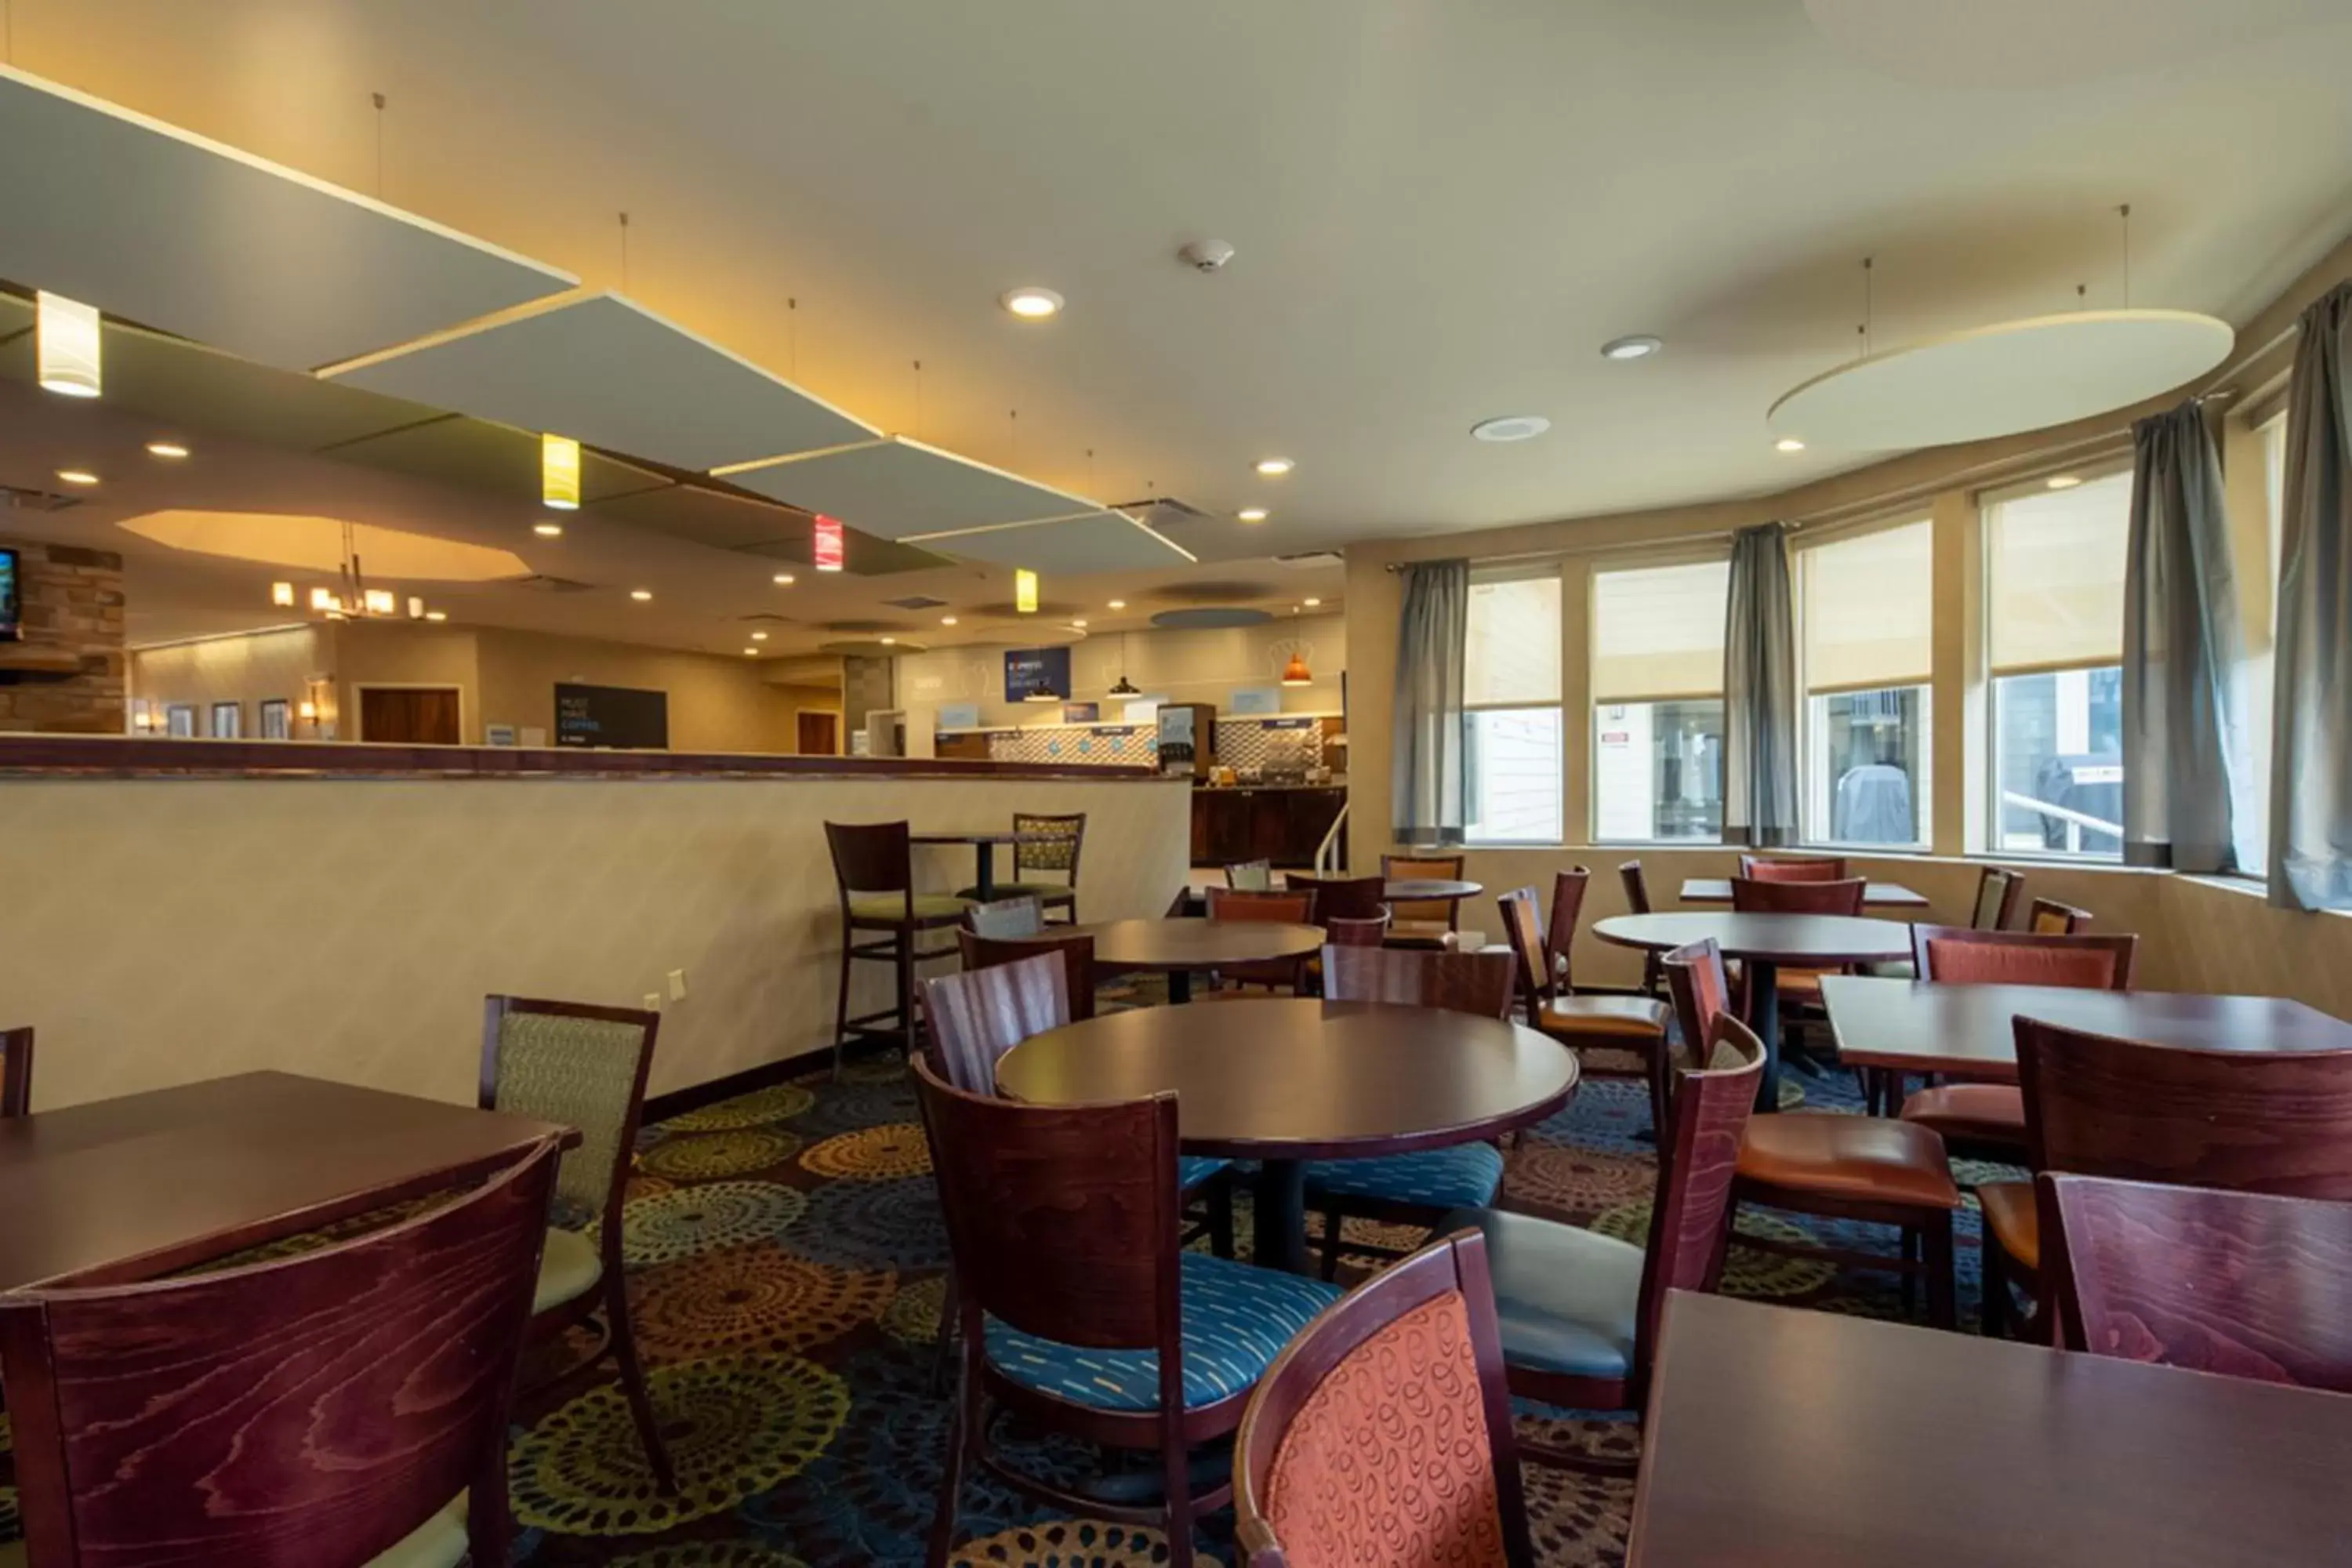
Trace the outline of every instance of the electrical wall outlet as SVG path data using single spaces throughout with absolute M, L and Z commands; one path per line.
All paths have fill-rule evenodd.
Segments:
M 685 1000 L 688 994 L 686 974 L 684 969 L 673 969 L 667 975 L 668 994 L 670 1000 L 678 1001 Z
M 650 992 L 644 994 L 644 1009 L 650 1012 L 657 1012 L 661 1010 L 663 998 L 658 992 Z

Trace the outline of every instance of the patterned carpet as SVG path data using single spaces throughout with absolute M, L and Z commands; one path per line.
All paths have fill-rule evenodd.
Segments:
M 625 1224 L 635 1321 L 681 1486 L 674 1495 L 655 1487 L 618 1390 L 604 1385 L 561 1405 L 521 1411 L 511 1456 L 518 1563 L 667 1568 L 848 1568 L 919 1563 L 940 1473 L 948 1402 L 930 1391 L 931 1353 L 948 1254 L 911 1090 L 894 1058 L 853 1064 L 840 1084 L 821 1074 L 679 1116 L 646 1131 L 638 1152 Z M 1532 1133 L 1510 1157 L 1507 1204 L 1640 1240 L 1654 1173 L 1645 1095 L 1635 1082 L 1588 1079 L 1570 1108 Z M 1052 1516 L 990 1478 L 973 1478 L 964 1489 L 960 1563 L 992 1568 L 1118 1568 L 1169 1563 L 1166 1542 L 1152 1530 Z M 1527 1479 L 1539 1561 L 1561 1568 L 1622 1563 L 1633 1485 L 1531 1468 Z M 1805 1260 L 1734 1250 L 1727 1288 L 1740 1294 L 1844 1312 L 1901 1316 L 1892 1276 L 1842 1275 Z M 1101 1472 L 1096 1450 L 1005 1423 L 997 1438 L 1020 1462 L 1073 1482 Z M 1522 1429 L 1587 1447 L 1623 1449 L 1637 1440 L 1629 1422 L 1578 1419 L 1527 1406 Z M 1751 1214 L 1743 1226 L 1788 1235 L 1801 1227 L 1870 1249 L 1892 1251 L 1892 1232 Z M 1972 1329 L 1977 1293 L 1977 1223 L 1972 1207 L 1959 1226 L 1960 1306 Z M 1855 1109 L 1850 1079 L 1799 1079 L 1817 1109 Z M 1229 1562 L 1231 1512 L 1203 1522 L 1202 1563 Z M 13 1531 L 15 1498 L 0 1489 L 0 1540 Z

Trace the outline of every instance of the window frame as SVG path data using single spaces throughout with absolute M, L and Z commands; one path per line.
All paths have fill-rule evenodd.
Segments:
M 1921 855 L 1932 852 L 1935 842 L 1935 666 L 1932 621 L 1936 602 L 1936 518 L 1933 510 L 1914 503 L 1849 523 L 1798 531 L 1792 544 L 1792 592 L 1799 711 L 1799 847 L 1867 854 Z M 1808 667 L 1806 552 L 1911 528 L 1923 529 L 1927 544 L 1929 632 L 1928 668 L 1917 680 L 1867 686 L 1841 683 L 1815 689 Z M 1833 811 L 1834 781 L 1822 777 L 1828 735 L 1815 716 L 1818 699 L 1880 691 L 1912 691 L 1917 693 L 1919 764 L 1914 789 L 1915 836 L 1905 843 L 1843 840 L 1812 829 L 1826 826 Z M 1822 795 L 1822 808 L 1816 812 L 1816 794 Z
M 1584 641 L 1586 722 L 1582 742 L 1585 763 L 1587 818 L 1583 826 L 1585 845 L 1597 848 L 1695 848 L 1725 844 L 1719 814 L 1717 832 L 1712 837 L 1604 837 L 1599 827 L 1602 806 L 1601 781 L 1601 710 L 1605 707 L 1655 707 L 1664 703 L 1711 701 L 1720 705 L 1726 700 L 1720 664 L 1715 687 L 1706 692 L 1678 691 L 1632 698 L 1605 698 L 1593 689 L 1592 673 L 1599 662 L 1601 578 L 1614 574 L 1702 565 L 1720 565 L 1728 570 L 1730 549 L 1728 537 L 1717 535 L 1672 547 L 1612 553 L 1591 559 L 1587 569 L 1587 636 Z M 1717 756 L 1717 796 L 1720 803 L 1727 757 Z M 1728 616 L 1727 578 L 1724 615 Z
M 1479 713 L 1552 712 L 1558 741 L 1554 816 L 1559 824 L 1559 835 L 1551 839 L 1473 837 L 1469 819 L 1475 780 L 1465 776 L 1464 840 L 1465 848 L 1495 849 L 1564 847 L 1567 842 L 1569 796 L 1566 785 L 1566 767 L 1570 750 L 1565 721 L 1565 696 L 1569 680 L 1565 649 L 1567 574 L 1560 561 L 1505 562 L 1484 567 L 1475 561 L 1471 564 L 1470 587 L 1504 583 L 1550 579 L 1557 590 L 1553 628 L 1556 663 L 1555 696 L 1549 702 L 1517 700 L 1486 702 L 1463 702 L 1465 774 L 1468 774 L 1475 752 L 1473 733 Z

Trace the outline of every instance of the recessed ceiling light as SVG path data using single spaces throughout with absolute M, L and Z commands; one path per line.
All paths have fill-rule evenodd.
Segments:
M 767 631 L 755 631 L 751 634 L 751 639 L 755 642 L 767 640 L 770 635 Z
M 551 521 L 541 521 L 534 525 L 533 531 L 541 537 L 553 538 L 563 536 L 564 529 L 561 523 Z
M 748 647 L 743 650 L 745 657 L 757 657 L 760 651 L 757 647 Z
M 1051 317 L 1060 312 L 1065 303 L 1063 297 L 1052 289 L 1034 286 L 1014 289 L 1001 296 L 1001 303 L 1009 312 L 1024 319 L 1038 320 Z
M 897 639 L 891 636 L 884 636 L 879 638 L 880 643 L 885 646 L 894 646 Z
M 1279 477 L 1290 473 L 1295 468 L 1294 459 L 1279 457 L 1261 458 L 1255 466 L 1256 472 L 1262 476 L 1270 477 Z
M 774 574 L 772 580 L 775 584 L 781 585 L 792 585 L 795 581 L 793 574 L 787 573 Z
M 1081 629 L 1087 628 L 1088 622 L 1084 618 L 1074 618 L 1070 623 L 1075 628 Z
M 100 482 L 99 478 L 94 472 L 77 468 L 65 468 L 55 471 L 57 479 L 65 483 L 79 486 L 93 486 Z
M 1653 335 L 1636 334 L 1615 339 L 1604 344 L 1601 351 L 1605 358 L 1621 362 L 1636 360 L 1651 356 L 1660 352 L 1664 346 L 1661 339 Z
M 1305 607 L 1319 607 L 1322 602 L 1318 597 L 1307 597 L 1303 600 Z
M 1127 607 L 1127 602 L 1122 599 L 1115 599 L 1108 602 L 1108 608 L 1114 611 L 1122 610 Z
M 958 624 L 958 617 L 952 615 L 941 616 L 940 621 L 941 626 L 952 626 Z
M 446 622 L 447 618 L 447 613 L 440 610 L 427 610 L 423 617 L 429 622 Z
M 1250 523 L 1261 522 L 1266 520 L 1269 514 L 1266 509 L 1256 507 L 1242 509 L 1236 515 L 1239 521 Z
M 651 591 L 643 589 L 631 590 L 630 596 L 633 600 L 640 602 L 651 601 L 653 595 Z
M 171 441 L 158 440 L 146 444 L 145 450 L 156 458 L 168 460 L 184 459 L 190 456 L 190 448 L 180 443 Z
M 2053 490 L 2062 490 L 2077 487 L 2084 481 L 2076 475 L 2057 475 L 2050 478 L 2046 482 L 2047 489 Z
M 1529 415 L 1500 416 L 1482 421 L 1472 427 L 1471 433 L 1477 440 L 1494 443 L 1509 443 L 1531 439 L 1549 431 L 1551 422 L 1545 416 Z
M 1775 450 L 1784 453 L 1793 453 L 1806 450 L 1806 445 L 1802 440 L 1792 437 L 1780 438 L 1775 443 Z

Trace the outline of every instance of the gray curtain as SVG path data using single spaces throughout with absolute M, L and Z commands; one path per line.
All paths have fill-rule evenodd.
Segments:
M 2238 851 L 2235 824 L 2252 816 L 2240 805 L 2249 780 L 2245 748 L 2241 637 L 2219 454 L 2200 408 L 2194 401 L 2135 425 L 2136 458 L 2126 582 L 2122 683 L 2124 859 L 2128 864 L 2206 873 L 2231 870 L 2252 858 Z
M 2352 404 L 2347 404 L 2347 363 L 2352 350 L 2352 285 L 2341 285 L 2305 312 L 2289 394 L 2274 683 L 2269 892 L 2274 906 L 2308 910 L 2352 908 Z
M 1771 523 L 1740 531 L 1734 539 L 1729 578 L 1725 648 L 1725 763 L 1724 840 L 1758 847 L 1790 844 L 1798 839 L 1797 720 L 1792 601 L 1784 524 Z
M 1469 569 L 1466 560 L 1419 563 L 1403 569 L 1404 586 L 1392 719 L 1392 825 L 1396 842 L 1417 847 L 1461 846 L 1465 837 L 1466 770 L 1464 696 Z

